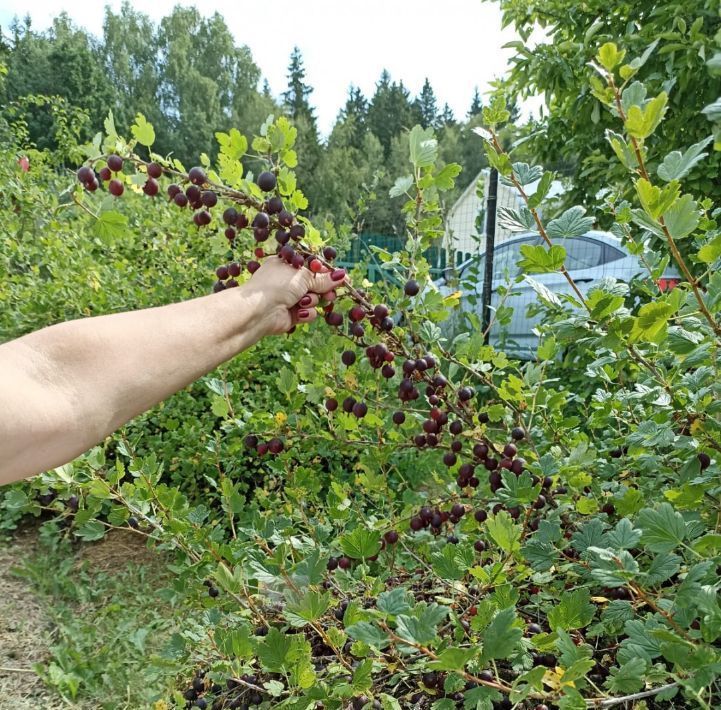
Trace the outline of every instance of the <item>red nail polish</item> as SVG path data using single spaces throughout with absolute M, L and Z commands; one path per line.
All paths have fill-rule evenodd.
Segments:
M 305 296 L 300 300 L 299 304 L 302 306 L 306 306 L 310 304 L 311 302 L 311 297 L 309 296 Z
M 298 313 L 298 317 L 300 318 L 304 318 L 308 317 L 309 313 L 309 311 L 304 309 L 305 310 L 299 310 Z
M 331 279 L 334 281 L 339 281 L 345 278 L 346 273 L 344 269 L 335 269 L 331 274 Z

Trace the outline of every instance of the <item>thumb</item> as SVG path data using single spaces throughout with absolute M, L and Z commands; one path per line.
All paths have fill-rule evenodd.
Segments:
M 315 293 L 322 294 L 335 289 L 342 285 L 347 278 L 345 269 L 339 268 L 327 273 L 316 273 L 308 272 L 308 290 Z

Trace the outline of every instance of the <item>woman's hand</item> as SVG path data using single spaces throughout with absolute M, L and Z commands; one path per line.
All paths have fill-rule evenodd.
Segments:
M 317 317 L 316 307 L 320 301 L 331 302 L 336 298 L 335 289 L 343 284 L 346 275 L 344 269 L 326 270 L 315 273 L 305 267 L 297 269 L 289 265 L 282 259 L 269 257 L 242 287 L 243 292 L 259 299 L 263 322 L 262 329 L 266 335 L 286 333 L 297 324 L 309 323 Z

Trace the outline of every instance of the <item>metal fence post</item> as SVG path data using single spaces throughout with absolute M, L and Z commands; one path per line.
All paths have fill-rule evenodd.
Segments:
M 489 185 L 486 209 L 485 242 L 485 264 L 482 294 L 482 329 L 485 334 L 485 341 L 487 344 L 489 335 L 488 331 L 491 320 L 491 303 L 496 221 L 497 194 L 498 188 L 498 172 L 495 168 L 491 168 L 489 178 Z

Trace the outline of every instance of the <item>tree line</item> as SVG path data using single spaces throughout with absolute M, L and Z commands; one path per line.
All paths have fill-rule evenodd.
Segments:
M 106 7 L 102 34 L 99 38 L 74 25 L 66 14 L 57 15 L 48 31 L 34 31 L 29 18 L 14 21 L 0 36 L 0 60 L 9 70 L 0 90 L 0 104 L 7 105 L 33 95 L 58 95 L 90 117 L 81 137 L 88 140 L 101 127 L 108 110 L 112 110 L 119 130 L 126 131 L 139 111 L 156 127 L 156 151 L 173 155 L 187 165 L 195 163 L 202 152 L 213 158 L 216 151 L 214 132 L 236 127 L 243 133 L 255 133 L 268 115 L 283 113 L 292 118 L 298 130 L 299 183 L 310 200 L 314 218 L 353 225 L 356 230 L 387 234 L 403 234 L 399 200 L 373 199 L 375 195 L 385 198 L 396 176 L 407 173 L 407 129 L 417 124 L 436 129 L 442 162 L 459 162 L 464 169 L 454 196 L 474 179 L 484 163 L 481 141 L 470 129 L 481 122 L 482 101 L 476 88 L 466 116 L 457 119 L 447 104 L 440 107 L 428 79 L 415 98 L 403 83 L 384 70 L 369 98 L 352 84 L 328 137 L 321 139 L 300 50 L 294 49 L 289 60 L 287 89 L 280 97 L 273 96 L 247 46 L 238 45 L 221 14 L 204 17 L 194 7 L 177 7 L 157 23 L 125 1 L 117 13 Z M 54 147 L 53 117 L 36 105 L 27 105 L 22 116 L 29 140 L 40 147 Z

